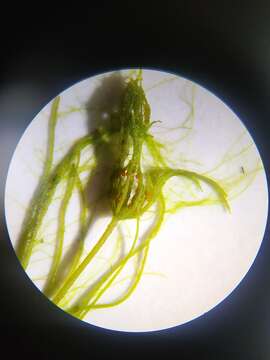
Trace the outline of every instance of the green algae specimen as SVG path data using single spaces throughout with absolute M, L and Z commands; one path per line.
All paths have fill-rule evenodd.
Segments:
M 25 270 L 30 263 L 37 237 L 47 212 L 59 185 L 64 186 L 58 217 L 57 233 L 55 239 L 53 258 L 43 291 L 53 302 L 78 318 L 83 319 L 90 310 L 117 306 L 127 299 L 135 291 L 142 276 L 149 252 L 150 243 L 157 235 L 164 221 L 165 213 L 173 213 L 182 207 L 208 205 L 215 202 L 221 204 L 226 210 L 230 211 L 227 193 L 221 183 L 209 175 L 183 169 L 170 167 L 162 152 L 164 146 L 154 138 L 150 131 L 156 122 L 151 120 L 151 110 L 142 85 L 142 70 L 131 74 L 126 81 L 120 104 L 119 110 L 111 116 L 109 126 L 101 126 L 88 135 L 78 140 L 59 163 L 53 168 L 53 158 L 55 143 L 55 131 L 57 122 L 60 96 L 53 101 L 49 123 L 49 135 L 48 148 L 43 175 L 27 212 L 21 233 L 17 250 L 18 256 Z M 84 240 L 91 225 L 90 207 L 86 189 L 80 178 L 80 174 L 85 172 L 91 174 L 102 158 L 94 154 L 93 164 L 81 163 L 83 151 L 89 146 L 95 148 L 97 153 L 101 147 L 113 154 L 109 176 L 109 187 L 104 190 L 103 199 L 110 208 L 111 220 L 98 240 L 89 252 L 83 257 Z M 111 265 L 108 271 L 101 275 L 94 285 L 82 293 L 77 300 L 73 303 L 74 284 L 96 257 L 106 242 L 110 240 L 118 225 L 128 220 L 136 221 L 136 229 L 131 247 L 128 252 Z M 72 195 L 75 191 L 79 192 L 81 203 L 79 225 L 80 229 L 78 243 L 62 271 L 64 261 L 63 254 L 66 226 L 66 214 Z M 197 200 L 177 199 L 171 207 L 167 207 L 167 199 L 163 192 L 165 185 L 174 177 L 184 179 L 188 187 L 192 186 L 203 193 L 203 186 L 208 186 L 214 197 L 206 196 Z M 99 302 L 103 295 L 113 284 L 130 259 L 137 257 L 134 275 L 127 289 L 116 299 L 106 303 Z M 153 222 L 143 240 L 139 241 L 141 219 L 145 213 L 151 211 Z M 144 151 L 151 159 L 152 166 L 144 168 L 143 163 Z M 191 112 L 187 119 L 194 115 L 194 93 L 193 93 Z

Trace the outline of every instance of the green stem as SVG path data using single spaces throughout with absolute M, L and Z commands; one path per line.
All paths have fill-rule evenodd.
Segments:
M 64 195 L 60 209 L 59 214 L 59 221 L 57 233 L 56 237 L 57 241 L 54 254 L 50 272 L 49 273 L 46 286 L 43 292 L 47 295 L 49 295 L 54 291 L 54 287 L 57 279 L 57 275 L 60 263 L 62 257 L 63 247 L 65 232 L 65 222 L 66 214 L 68 207 L 73 191 L 76 181 L 76 171 L 73 166 L 70 171 Z
M 112 274 L 110 270 L 109 274 L 109 278 L 106 273 L 99 281 L 84 297 L 80 299 L 79 303 L 81 303 L 79 305 L 75 305 L 74 309 L 77 317 L 81 318 L 85 316 L 85 314 L 91 309 L 87 306 L 92 297 L 93 298 L 96 294 L 96 298 L 91 302 L 95 304 L 98 300 L 110 286 L 123 269 L 126 263 L 127 263 L 127 259 L 126 261 L 121 261 L 121 264 L 115 273 L 114 271 Z M 138 217 L 137 221 L 135 237 L 133 243 L 129 252 L 130 253 L 134 248 L 138 239 L 139 233 L 139 219 Z M 106 285 L 106 281 L 109 279 L 108 283 Z M 101 287 L 104 286 L 103 288 Z M 72 309 L 71 312 L 72 314 Z
M 53 298 L 52 301 L 56 304 L 58 304 L 62 299 L 70 288 L 88 265 L 104 244 L 113 231 L 116 225 L 117 225 L 118 219 L 114 217 L 113 217 L 100 239 L 82 262 L 78 267 L 70 276 L 63 285 L 58 292 Z
M 88 308 L 86 308 L 90 310 L 91 308 L 95 309 L 100 308 L 107 308 L 119 305 L 129 298 L 131 295 L 135 290 L 142 276 L 149 250 L 149 245 L 143 250 L 144 252 L 143 257 L 138 271 L 137 272 L 136 276 L 132 284 L 124 295 L 118 299 L 112 302 L 103 304 L 95 304 L 96 302 L 90 304 Z
M 67 276 L 66 274 L 67 279 L 70 275 L 76 268 L 81 258 L 83 251 L 84 245 L 84 241 L 87 231 L 88 228 L 87 223 L 87 214 L 88 210 L 87 205 L 87 201 L 84 192 L 82 183 L 80 179 L 79 174 L 77 174 L 77 178 L 76 185 L 78 189 L 80 195 L 81 203 L 80 225 L 79 244 L 72 261 Z
M 153 227 L 150 231 L 145 240 L 139 245 L 135 248 L 131 249 L 129 253 L 122 259 L 120 263 L 115 264 L 108 273 L 103 276 L 95 287 L 91 289 L 89 293 L 85 295 L 84 299 L 81 299 L 81 304 L 71 310 L 71 314 L 80 318 L 82 318 L 87 314 L 90 309 L 95 307 L 95 303 L 92 303 L 89 305 L 86 304 L 88 299 L 90 300 L 105 283 L 111 276 L 113 277 L 116 271 L 116 276 L 118 275 L 118 271 L 133 257 L 138 254 L 145 249 L 149 247 L 151 240 L 155 238 L 155 237 L 159 231 L 161 226 L 164 219 L 165 211 L 165 203 L 164 199 L 162 195 L 160 195 L 157 201 L 158 207 L 158 213 L 156 221 Z M 129 290 L 124 296 L 122 301 L 118 300 L 119 304 L 130 296 L 136 288 L 139 281 L 141 277 L 147 254 L 147 250 L 143 261 L 143 265 L 136 278 L 132 286 Z M 110 286 L 112 282 L 110 282 L 108 286 L 105 285 L 104 292 Z M 104 293 L 101 289 L 101 295 Z M 99 299 L 99 295 L 96 300 L 97 301 Z M 112 277 L 112 281 L 115 279 Z
M 46 178 L 49 174 L 51 170 L 53 163 L 54 148 L 55 142 L 55 130 L 58 117 L 58 111 L 60 99 L 60 95 L 54 99 L 52 106 L 49 121 L 49 132 L 48 145 L 47 158 L 45 162 L 44 174 L 44 178 Z
M 24 269 L 26 269 L 29 263 L 40 227 L 51 203 L 57 187 L 61 181 L 65 178 L 70 168 L 70 166 L 76 157 L 80 155 L 81 151 L 93 141 L 92 137 L 88 136 L 77 141 L 71 150 L 59 164 L 51 174 L 51 175 L 46 178 L 42 178 L 38 189 L 32 200 L 26 215 L 25 223 L 23 227 L 23 230 L 20 236 L 17 251 L 18 257 Z

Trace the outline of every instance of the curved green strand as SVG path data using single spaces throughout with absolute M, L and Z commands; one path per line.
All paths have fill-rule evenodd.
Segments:
M 80 225 L 80 230 L 81 228 L 79 239 L 79 245 L 75 254 L 72 261 L 69 272 L 67 273 L 67 277 L 69 277 L 72 272 L 76 269 L 76 267 L 79 263 L 83 252 L 85 236 L 87 231 L 87 217 L 88 207 L 83 188 L 82 183 L 78 174 L 77 173 L 76 185 L 80 195 L 81 203 Z
M 142 276 L 149 250 L 149 245 L 142 250 L 144 253 L 143 252 L 143 256 L 138 272 L 137 270 L 136 276 L 132 284 L 124 295 L 118 299 L 112 302 L 104 304 L 99 304 L 95 305 L 95 302 L 89 305 L 86 310 L 91 310 L 91 308 L 95 309 L 100 308 L 107 308 L 116 306 L 122 303 L 130 297 L 131 295 L 136 289 Z M 85 313 L 82 315 L 84 316 L 87 314 Z
M 52 105 L 51 112 L 49 120 L 49 132 L 48 143 L 47 158 L 45 162 L 44 174 L 44 178 L 46 178 L 49 174 L 52 168 L 53 162 L 54 151 L 55 143 L 55 133 L 56 125 L 58 118 L 58 112 L 60 101 L 60 96 L 57 96 L 53 102 Z
M 93 288 L 85 295 L 80 299 L 79 304 L 76 304 L 74 308 L 70 310 L 70 313 L 78 317 L 78 318 L 82 318 L 89 312 L 91 308 L 111 285 L 123 269 L 127 262 L 127 261 L 121 261 L 121 264 L 116 271 L 112 273 L 110 271 L 109 275 L 105 274 Z M 139 219 L 137 219 L 136 224 L 136 231 L 134 239 L 129 253 L 134 249 L 139 236 Z M 88 304 L 92 297 L 95 297 L 90 306 Z M 109 281 L 106 283 L 107 279 Z
M 52 301 L 56 304 L 57 304 L 62 300 L 66 293 L 71 287 L 74 283 L 79 277 L 95 256 L 99 251 L 109 237 L 111 235 L 117 224 L 118 220 L 117 218 L 113 217 L 111 221 L 108 225 L 103 234 L 95 245 L 85 258 L 76 269 L 66 280 L 62 286 L 53 298 Z
M 24 269 L 26 269 L 29 263 L 33 250 L 38 232 L 42 224 L 44 218 L 53 199 L 57 187 L 66 177 L 71 165 L 76 157 L 80 155 L 81 151 L 87 146 L 93 142 L 93 139 L 90 135 L 77 141 L 73 147 L 61 162 L 56 167 L 47 178 L 42 178 L 39 186 L 30 204 L 29 209 L 26 214 L 23 230 L 20 236 L 17 249 L 17 255 Z
M 110 272 L 106 273 L 101 279 L 102 284 L 97 284 L 95 289 L 92 289 L 94 292 L 114 274 L 118 269 L 122 267 L 122 264 L 126 264 L 128 260 L 135 256 L 139 254 L 150 245 L 150 242 L 155 238 L 159 231 L 163 222 L 165 214 L 165 203 L 164 199 L 162 195 L 160 195 L 157 201 L 158 208 L 157 211 L 157 217 L 154 225 L 150 231 L 146 238 L 142 243 L 132 250 L 122 259 L 120 263 L 115 264 L 111 269 Z M 135 280 L 135 281 L 129 291 L 123 296 L 126 299 L 133 293 L 137 286 L 142 275 L 143 269 L 145 262 L 144 262 L 140 273 L 139 271 Z M 89 308 L 87 307 L 84 309 L 80 309 L 80 311 L 84 311 L 83 316 L 90 310 L 91 306 Z M 77 309 L 75 308 L 72 313 L 73 315 L 77 316 Z M 82 319 L 82 315 L 79 311 L 79 315 Z M 147 251 L 146 254 L 147 257 Z M 146 262 L 146 256 L 145 259 Z
M 58 227 L 56 237 L 56 244 L 51 267 L 47 280 L 44 292 L 46 295 L 50 295 L 55 289 L 55 285 L 57 278 L 59 267 L 62 257 L 64 240 L 65 232 L 65 223 L 67 210 L 69 205 L 70 201 L 76 182 L 76 167 L 78 164 L 72 166 L 69 172 L 68 176 L 68 180 L 66 186 L 65 193 L 64 193 L 59 213 Z

